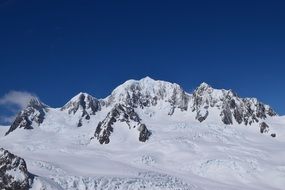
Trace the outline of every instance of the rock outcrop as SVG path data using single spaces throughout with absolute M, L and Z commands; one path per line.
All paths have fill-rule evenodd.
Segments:
M 110 142 L 110 138 L 111 134 L 114 130 L 113 125 L 117 122 L 122 122 L 126 123 L 130 130 L 137 130 L 139 134 L 139 141 L 144 142 L 148 139 L 151 134 L 150 132 L 145 125 L 145 124 L 141 123 L 141 120 L 137 113 L 135 112 L 133 108 L 120 104 L 116 104 L 113 109 L 109 112 L 104 120 L 100 122 L 99 123 L 96 129 L 94 136 L 101 144 L 107 144 Z
M 2 148 L 0 148 L 0 189 L 7 190 L 28 190 L 32 181 L 32 178 L 27 169 L 26 165 L 25 160 L 17 156 Z
M 263 122 L 261 123 L 260 124 L 260 133 L 268 133 L 269 131 L 269 125 L 268 127 L 267 123 Z
M 61 108 L 62 111 L 67 111 L 68 114 L 77 115 L 79 115 L 79 119 L 78 122 L 77 127 L 81 127 L 82 125 L 82 121 L 83 119 L 88 120 L 91 118 L 91 115 L 95 115 L 95 113 L 101 110 L 101 106 L 100 101 L 90 95 L 86 93 L 80 93 L 77 95 L 69 101 L 66 105 Z

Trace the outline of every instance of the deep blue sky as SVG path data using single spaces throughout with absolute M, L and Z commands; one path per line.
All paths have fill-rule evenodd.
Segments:
M 204 81 L 217 88 L 232 88 L 241 96 L 257 97 L 262 101 L 269 104 L 281 114 L 285 114 L 285 2 L 272 0 L 264 1 L 260 0 L 216 1 L 211 0 L 191 1 L 164 1 L 146 0 L 114 1 L 104 0 L 100 1 L 90 0 L 67 1 L 55 0 L 0 0 L 0 64 L 1 68 L 0 97 L 11 90 L 34 92 L 48 105 L 58 107 L 63 105 L 74 95 L 81 91 L 85 91 L 99 98 L 105 97 L 118 85 L 128 79 L 132 78 L 139 79 L 146 76 L 178 83 L 187 91 L 191 91 L 200 83 Z

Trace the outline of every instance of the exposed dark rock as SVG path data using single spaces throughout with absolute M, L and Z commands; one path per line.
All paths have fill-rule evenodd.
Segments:
M 81 127 L 83 124 L 82 123 L 82 119 L 79 119 L 79 121 L 77 125 L 77 127 Z
M 278 115 L 277 114 L 272 108 L 268 106 L 266 110 L 266 114 L 270 116 L 271 117 Z
M 37 98 L 32 98 L 26 108 L 19 113 L 9 129 L 6 133 L 5 135 L 7 135 L 11 132 L 18 128 L 29 129 L 33 129 L 34 126 L 38 126 L 43 122 L 45 117 L 48 110 L 48 107 L 44 104 L 40 102 Z
M 242 111 L 239 110 L 239 108 L 235 108 L 237 109 L 234 109 L 234 114 L 233 112 L 235 120 L 239 123 L 237 124 L 241 124 L 243 121 L 243 116 Z
M 146 127 L 145 124 L 141 124 L 138 129 L 140 131 L 139 140 L 139 141 L 144 142 L 150 138 L 148 137 L 152 134 L 151 133 Z
M 230 90 L 220 90 L 214 89 L 206 83 L 202 83 L 194 92 L 192 96 L 192 103 L 191 107 L 193 112 L 196 112 L 196 119 L 201 122 L 207 119 L 209 113 L 208 111 L 210 107 L 214 107 L 220 110 L 220 114 L 222 122 L 227 125 L 232 124 L 234 120 L 240 124 L 244 123 L 246 125 L 254 123 L 258 123 L 260 119 L 263 119 L 277 115 L 270 107 L 258 101 L 254 98 L 241 98 L 237 96 L 237 94 Z
M 110 117 L 108 122 L 99 122 L 99 123 L 96 129 L 94 136 L 97 137 L 97 138 L 101 145 L 102 144 L 108 144 L 110 141 L 109 136 L 110 138 L 111 133 L 113 132 L 113 128 L 112 126 L 116 120 L 114 117 Z M 104 123 L 105 125 L 105 126 L 103 125 Z
M 188 107 L 189 95 L 186 94 L 184 90 L 182 90 L 179 86 L 175 86 L 175 88 L 173 88 L 173 90 L 171 98 L 168 100 L 171 106 L 171 110 L 169 111 L 169 115 L 173 115 L 174 112 L 176 108 L 180 109 L 182 111 L 187 111 Z
M 68 113 L 71 114 L 71 113 L 74 114 L 81 108 L 82 108 L 82 117 L 83 117 L 88 114 L 94 115 L 95 113 L 101 109 L 100 103 L 97 99 L 86 93 L 80 93 L 71 100 L 64 106 L 60 109 L 63 110 L 68 110 Z
M 16 156 L 8 151 L 3 149 L 4 148 L 0 148 L 0 189 L 7 190 L 28 190 L 32 181 L 32 178 L 27 169 L 25 161 L 21 158 Z
M 90 115 L 86 115 L 85 118 L 86 120 L 90 120 Z
M 272 132 L 271 137 L 275 138 L 277 136 L 275 135 L 277 134 L 273 133 Z
M 222 109 L 221 115 L 223 123 L 227 125 L 233 124 L 232 118 L 232 114 L 230 109 L 228 108 L 223 110 Z
M 268 133 L 269 131 L 269 127 L 265 122 L 261 122 L 263 123 L 260 123 L 260 133 Z
M 60 109 L 63 111 L 67 110 L 68 114 L 75 114 L 79 111 L 80 111 L 81 117 L 78 122 L 77 126 L 80 127 L 84 124 L 82 124 L 82 119 L 89 120 L 91 119 L 90 115 L 95 115 L 97 111 L 100 111 L 101 109 L 101 105 L 100 101 L 90 95 L 86 93 L 79 93 L 78 95 L 73 98 L 64 106 Z
M 259 102 L 256 104 L 256 117 L 261 119 L 265 119 L 267 117 L 266 114 L 267 113 L 264 105 Z
M 199 111 L 197 113 L 196 118 L 199 122 L 203 122 L 208 116 L 209 113 L 207 109 L 207 112 L 206 110 L 204 114 L 200 114 L 202 113 Z
M 113 124 L 118 121 L 123 122 L 124 122 L 128 125 L 130 130 L 134 129 L 139 131 L 139 140 L 143 142 L 145 142 L 149 137 L 151 133 L 148 130 L 145 125 L 141 123 L 141 120 L 138 115 L 134 110 L 133 108 L 125 106 L 120 104 L 116 104 L 113 109 L 109 112 L 104 120 L 100 122 L 99 123 L 97 127 L 94 135 L 98 140 L 101 144 L 108 144 L 110 141 L 110 136 L 114 129 L 113 128 Z

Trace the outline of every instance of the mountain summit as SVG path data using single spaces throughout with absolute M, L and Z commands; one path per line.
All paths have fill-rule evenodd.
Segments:
M 231 90 L 227 90 L 221 89 L 220 90 L 212 88 L 211 86 L 203 82 L 194 92 L 192 96 L 192 104 L 191 106 L 193 111 L 197 113 L 196 118 L 201 122 L 205 120 L 213 109 L 214 108 L 218 111 L 221 118 L 224 124 L 233 124 L 234 121 L 239 124 L 243 123 L 246 125 L 250 125 L 255 122 L 257 123 L 261 120 L 277 115 L 271 107 L 260 102 L 255 98 L 241 98 L 235 93 Z
M 49 107 L 40 101 L 38 98 L 35 97 L 31 99 L 28 104 L 23 110 L 19 112 L 14 121 L 9 129 L 6 133 L 6 135 L 18 128 L 28 129 L 32 129 L 42 124 L 49 109 Z
M 131 107 L 144 109 L 145 107 L 160 106 L 163 104 L 167 105 L 168 109 L 168 114 L 171 116 L 176 108 L 182 111 L 186 111 L 188 107 L 188 103 L 190 96 L 177 84 L 164 81 L 154 80 L 149 77 L 147 77 L 138 81 L 136 80 L 129 80 L 124 83 L 116 88 L 111 94 L 111 95 L 106 98 L 107 102 L 107 105 L 112 104 L 120 103 Z

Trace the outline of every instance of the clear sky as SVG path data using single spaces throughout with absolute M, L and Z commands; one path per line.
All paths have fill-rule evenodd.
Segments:
M 285 2 L 272 0 L 265 1 L 261 0 L 231 0 L 217 1 L 209 0 L 181 1 L 177 0 L 167 1 L 145 0 L 141 1 L 131 0 L 114 1 L 104 0 L 100 1 L 92 0 L 70 0 L 66 1 L 58 0 L 0 0 L 0 60 L 1 72 L 0 89 L 0 116 L 7 114 L 7 105 L 3 99 L 12 94 L 24 92 L 36 94 L 42 101 L 51 106 L 60 107 L 81 90 L 100 98 L 107 96 L 117 85 L 131 78 L 138 79 L 149 76 L 155 79 L 166 80 L 180 84 L 186 91 L 190 92 L 204 81 L 217 88 L 231 88 L 243 97 L 255 97 L 270 105 L 281 114 L 285 114 Z

